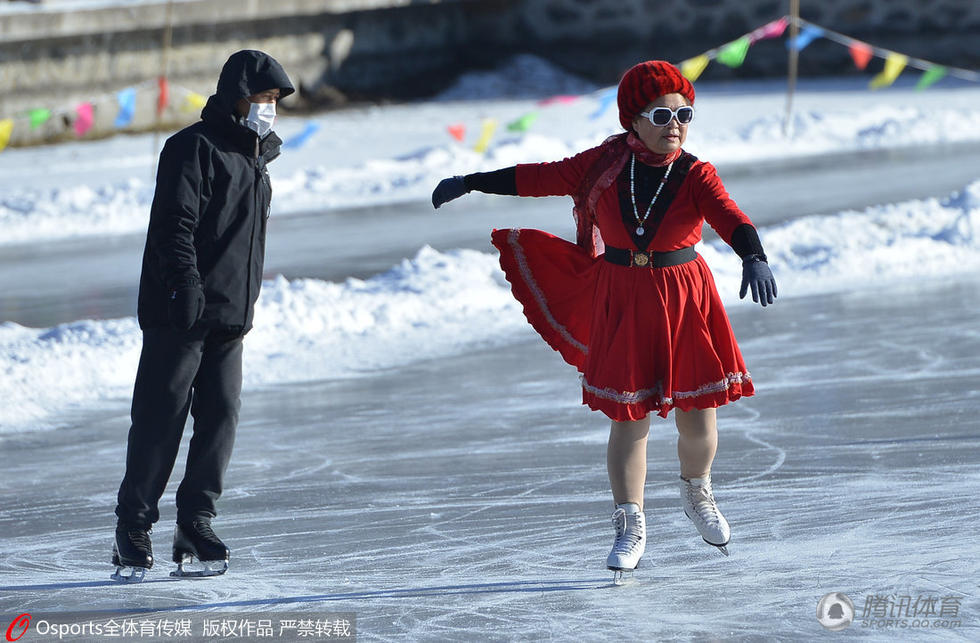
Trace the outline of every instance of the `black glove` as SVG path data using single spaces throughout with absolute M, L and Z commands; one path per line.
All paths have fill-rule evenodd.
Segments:
M 172 327 L 179 331 L 186 331 L 192 328 L 202 315 L 205 307 L 205 297 L 200 285 L 179 287 L 171 292 L 169 304 L 169 319 Z
M 749 255 L 743 259 L 743 273 L 741 286 L 739 294 L 740 299 L 745 297 L 747 290 L 751 287 L 752 298 L 753 302 L 761 303 L 763 307 L 773 303 L 777 295 L 777 288 L 774 278 L 764 255 Z
M 462 176 L 454 176 L 442 180 L 433 191 L 432 196 L 432 204 L 437 210 L 442 204 L 455 199 L 469 192 Z

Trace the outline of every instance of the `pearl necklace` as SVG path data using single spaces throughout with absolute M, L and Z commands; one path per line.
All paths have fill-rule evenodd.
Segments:
M 638 214 L 635 197 L 635 165 L 636 157 L 634 153 L 631 155 L 630 178 L 630 192 L 633 211 L 638 224 L 636 231 L 637 236 L 642 236 L 645 231 L 643 225 L 648 217 L 660 193 L 667 181 L 672 168 L 673 162 L 668 165 L 665 173 L 642 219 Z

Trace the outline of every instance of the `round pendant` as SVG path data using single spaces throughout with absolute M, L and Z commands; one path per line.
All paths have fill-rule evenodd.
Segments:
M 638 236 L 642 236 L 644 233 L 644 229 L 642 225 L 638 227 L 637 226 L 636 233 Z

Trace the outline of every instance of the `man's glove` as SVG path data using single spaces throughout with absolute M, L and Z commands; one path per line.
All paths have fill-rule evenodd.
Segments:
M 191 285 L 177 288 L 171 292 L 169 304 L 169 319 L 172 327 L 180 332 L 190 330 L 203 314 L 205 306 L 205 297 L 203 291 L 199 285 Z
M 761 303 L 763 307 L 773 303 L 777 295 L 777 288 L 774 278 L 764 255 L 749 255 L 743 259 L 743 270 L 742 281 L 739 295 L 740 299 L 744 298 L 749 288 L 751 288 L 753 302 Z
M 442 180 L 433 191 L 432 196 L 432 204 L 437 210 L 442 204 L 455 199 L 469 192 L 462 176 L 454 176 Z

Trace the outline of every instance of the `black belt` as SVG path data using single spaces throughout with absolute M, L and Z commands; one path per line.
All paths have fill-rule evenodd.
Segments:
M 696 259 L 697 254 L 693 246 L 691 246 L 668 252 L 648 252 L 617 248 L 606 246 L 604 256 L 606 261 L 619 265 L 633 267 L 663 268 L 683 264 Z

